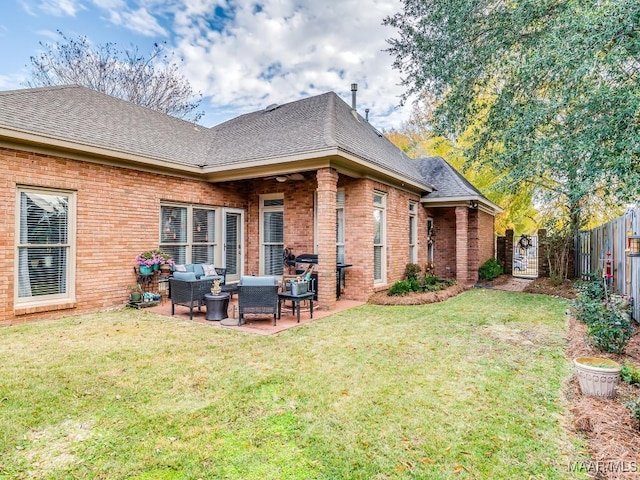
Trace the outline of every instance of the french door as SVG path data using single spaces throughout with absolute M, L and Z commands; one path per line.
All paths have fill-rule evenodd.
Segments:
M 244 262 L 243 225 L 243 211 L 235 209 L 225 209 L 224 214 L 224 250 L 226 273 L 226 282 L 229 283 L 239 281 L 242 274 Z

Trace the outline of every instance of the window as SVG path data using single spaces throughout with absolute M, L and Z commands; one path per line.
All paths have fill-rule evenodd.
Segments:
M 345 263 L 345 217 L 344 219 L 345 211 L 345 195 L 344 190 L 341 189 L 337 191 L 336 202 L 336 263 Z
M 412 201 L 409 204 L 409 262 L 416 264 L 418 260 L 417 257 L 417 203 Z
M 27 188 L 19 188 L 18 192 L 17 247 L 17 297 L 16 304 L 47 303 L 62 299 L 72 299 L 74 292 L 72 281 L 72 260 L 75 253 L 71 239 L 76 238 L 72 231 L 75 219 L 75 193 Z
M 191 263 L 198 263 L 215 264 L 216 236 L 216 209 L 196 206 L 161 205 L 161 219 L 160 248 L 171 255 L 176 263 L 180 264 Z
M 374 283 L 385 283 L 386 267 L 385 229 L 386 227 L 386 194 L 379 192 L 374 192 L 373 200 L 374 206 L 373 212 L 374 226 L 373 251 L 374 249 Z
M 262 195 L 261 198 L 260 208 L 261 224 L 261 275 L 283 275 L 283 269 L 284 227 L 284 199 L 282 194 Z
M 427 259 L 428 263 L 433 264 L 434 262 L 434 236 L 435 238 L 434 221 L 430 216 L 427 220 Z

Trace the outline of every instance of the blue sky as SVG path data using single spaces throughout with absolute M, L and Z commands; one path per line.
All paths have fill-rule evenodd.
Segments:
M 114 41 L 121 50 L 134 45 L 146 54 L 155 42 L 165 42 L 181 61 L 180 70 L 195 90 L 204 95 L 200 108 L 206 112 L 200 123 L 211 126 L 240 114 L 261 109 L 270 104 L 287 102 L 333 90 L 346 101 L 351 102 L 350 84 L 358 83 L 358 109 L 362 115 L 368 107 L 372 124 L 381 129 L 399 127 L 411 114 L 411 106 L 399 107 L 399 98 L 403 91 L 400 83 L 400 74 L 391 67 L 393 58 L 383 50 L 387 47 L 386 39 L 395 35 L 395 30 L 381 25 L 382 19 L 400 9 L 400 0 L 181 0 L 4 0 L 0 12 L 0 90 L 21 89 L 29 75 L 29 58 L 41 49 L 39 42 L 52 43 L 60 39 L 57 29 L 69 37 L 86 36 L 94 45 Z

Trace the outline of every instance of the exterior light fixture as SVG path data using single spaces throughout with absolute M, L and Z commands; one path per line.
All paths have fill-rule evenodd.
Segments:
M 470 200 L 469 203 L 469 208 L 472 209 L 477 209 L 478 207 L 478 202 L 475 200 Z
M 640 235 L 630 235 L 627 237 L 628 243 L 628 247 L 627 252 L 629 256 L 640 256 Z
M 285 176 L 277 176 L 275 177 L 276 181 L 281 183 L 286 181 L 287 179 L 287 177 Z

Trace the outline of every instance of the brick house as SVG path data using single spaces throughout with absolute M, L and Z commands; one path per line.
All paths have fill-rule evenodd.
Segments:
M 283 274 L 282 251 L 286 246 L 296 254 L 317 253 L 318 301 L 321 308 L 331 309 L 336 303 L 336 263 L 343 262 L 353 265 L 345 270 L 344 298 L 366 300 L 370 294 L 402 278 L 406 263 L 435 264 L 436 274 L 467 284 L 475 282 L 479 265 L 494 255 L 494 215 L 501 211 L 439 157 L 410 160 L 345 102 L 331 92 L 241 116 L 211 128 L 199 126 L 77 86 L 66 86 L 0 92 L 0 203 L 5 219 L 1 226 L 0 257 L 9 270 L 0 281 L 0 323 L 34 320 L 124 306 L 128 287 L 134 280 L 132 265 L 138 252 L 159 247 L 172 253 L 179 262 L 201 262 L 228 267 L 227 281 L 237 281 L 242 274 Z

